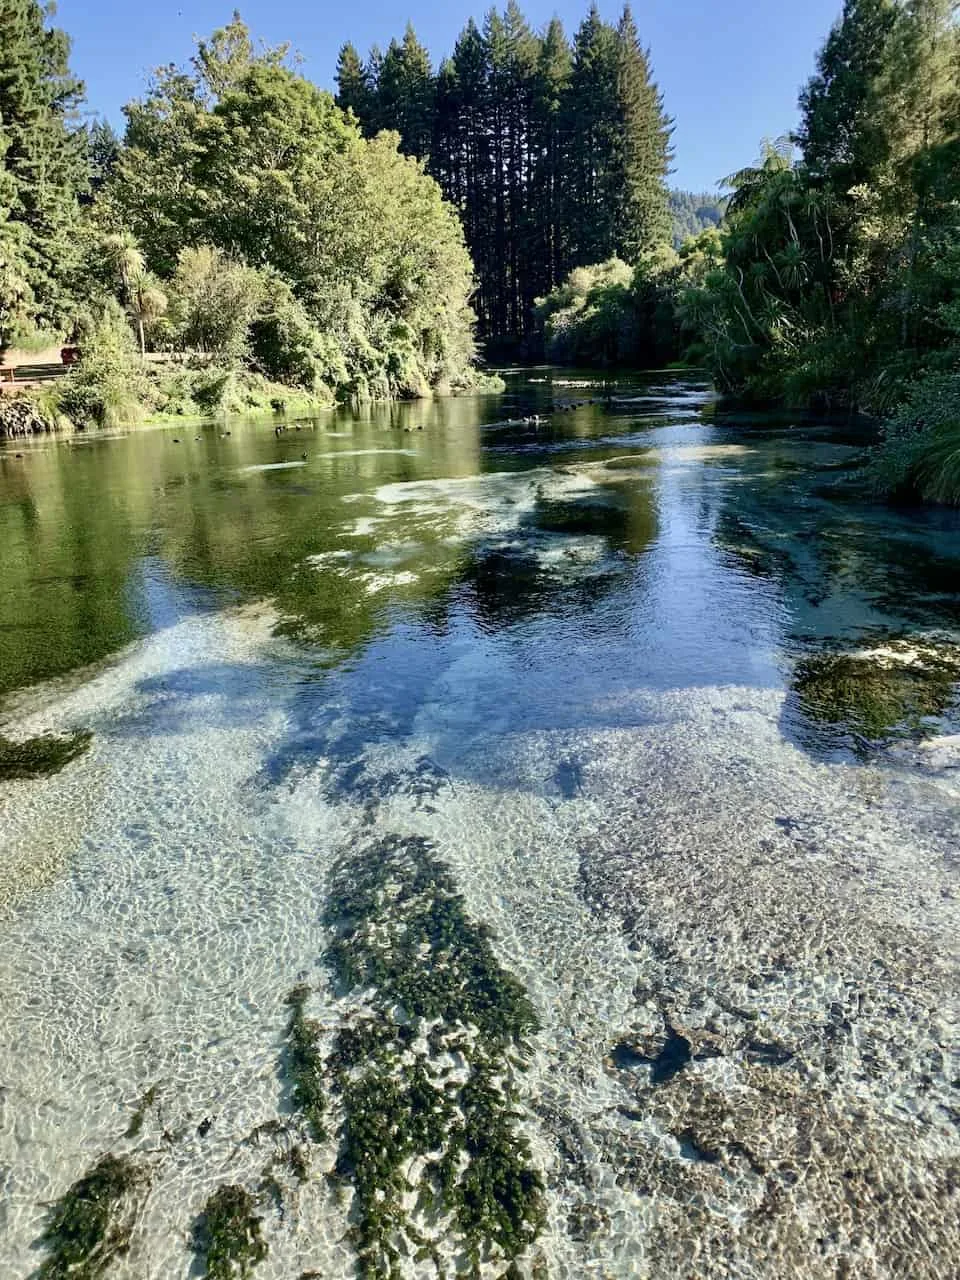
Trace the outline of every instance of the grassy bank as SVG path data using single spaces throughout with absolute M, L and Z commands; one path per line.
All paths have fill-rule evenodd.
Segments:
M 0 399 L 0 439 L 12 439 L 58 431 L 102 427 L 126 427 L 245 415 L 274 414 L 306 416 L 336 407 L 338 400 L 324 383 L 309 389 L 280 383 L 248 369 L 223 367 L 206 363 L 163 364 L 139 361 L 119 369 L 101 365 L 83 368 L 45 386 L 26 389 Z M 497 377 L 476 371 L 467 384 L 439 388 L 437 394 L 459 394 L 502 391 L 504 383 Z

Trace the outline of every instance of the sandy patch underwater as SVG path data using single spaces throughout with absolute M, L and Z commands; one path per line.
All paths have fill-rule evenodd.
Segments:
M 330 1098 L 330 1138 L 312 1142 L 295 1116 L 287 1067 L 288 991 L 305 980 L 322 1052 L 332 1054 L 338 1033 L 371 1017 L 370 991 L 339 988 L 321 959 L 332 932 L 324 921 L 333 866 L 353 849 L 386 836 L 424 837 L 451 871 L 469 919 L 492 926 L 495 960 L 519 979 L 540 1021 L 527 1061 L 502 1067 L 516 1089 L 517 1129 L 544 1184 L 545 1217 L 537 1241 L 519 1257 L 520 1275 L 835 1277 L 843 1259 L 857 1277 L 948 1276 L 957 1247 L 956 789 L 946 755 L 934 777 L 909 750 L 873 765 L 817 762 L 782 736 L 782 692 L 736 685 L 653 690 L 582 668 L 567 674 L 566 706 L 581 724 L 529 723 L 514 707 L 518 675 L 492 639 L 439 646 L 405 727 L 390 732 L 358 714 L 344 675 L 318 686 L 310 661 L 269 636 L 269 619 L 228 613 L 193 618 L 154 636 L 23 728 L 92 727 L 94 748 L 60 777 L 3 792 L 2 841 L 22 866 L 44 868 L 0 925 L 0 1175 L 4 1192 L 0 1272 L 24 1278 L 37 1268 L 46 1208 L 105 1151 L 136 1156 L 150 1176 L 128 1252 L 109 1272 L 121 1277 L 188 1275 L 196 1220 L 209 1193 L 228 1182 L 256 1191 L 267 1253 L 257 1276 L 352 1275 L 349 1230 L 356 1190 L 329 1182 L 344 1122 L 343 1099 Z M 465 1254 L 427 1210 L 405 1202 L 404 1210 L 438 1245 L 441 1266 L 466 1268 Z M 275 1163 L 276 1192 L 262 1191 L 263 1169 L 294 1140 L 310 1150 L 306 1179 Z M 402 1274 L 437 1274 L 436 1257 L 400 1259 Z M 504 1275 L 504 1258 L 481 1263 L 483 1274 Z M 154 1085 L 137 1134 L 130 1121 Z

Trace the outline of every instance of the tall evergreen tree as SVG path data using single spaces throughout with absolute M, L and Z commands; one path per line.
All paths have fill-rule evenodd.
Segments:
M 618 42 L 615 30 L 601 20 L 598 7 L 594 3 L 575 35 L 573 64 L 566 104 L 565 124 L 569 145 L 566 219 L 572 266 L 600 262 L 612 255 L 615 239 L 615 212 L 608 198 L 617 181 L 616 156 L 620 146 L 618 96 Z
M 538 292 L 545 294 L 554 288 L 569 270 L 567 230 L 564 219 L 564 193 L 568 161 L 568 142 L 565 128 L 564 107 L 572 70 L 571 50 L 559 18 L 554 17 L 548 26 L 542 40 L 533 79 L 530 131 L 530 200 L 533 222 L 533 244 L 531 250 L 536 268 Z
M 348 41 L 339 51 L 336 74 L 337 93 L 334 100 L 342 110 L 352 112 L 368 137 L 372 131 L 373 115 L 373 90 L 368 69 L 362 61 L 355 47 Z
M 82 85 L 69 73 L 69 40 L 63 32 L 46 26 L 48 10 L 35 0 L 0 0 L 0 343 L 35 325 L 55 330 L 66 322 L 70 310 L 66 281 L 77 254 L 76 235 L 80 197 L 89 182 L 85 131 L 74 126 L 74 115 L 82 96 Z
M 491 268 L 491 233 L 488 204 L 493 188 L 489 127 L 487 118 L 489 94 L 489 64 L 487 44 L 472 17 L 456 41 L 452 59 L 457 89 L 457 103 L 460 115 L 460 125 L 463 204 L 461 210 L 467 241 L 474 259 L 479 282 L 475 304 L 483 333 L 490 332 L 494 289 Z
M 578 31 L 573 51 L 557 18 L 539 35 L 533 34 L 516 0 L 507 0 L 505 9 L 488 11 L 481 31 L 471 18 L 430 85 L 428 127 L 424 128 L 425 87 L 429 77 L 429 60 L 409 27 L 402 44 L 393 40 L 377 72 L 373 53 L 366 67 L 367 82 L 373 86 L 375 126 L 398 129 L 405 149 L 427 160 L 429 168 L 461 215 L 478 276 L 477 306 L 481 329 L 487 336 L 522 338 L 531 328 L 535 298 L 549 292 L 574 266 L 600 262 L 617 253 L 633 261 L 656 244 L 669 242 L 671 229 L 666 178 L 669 171 L 671 126 L 628 9 L 617 29 L 602 21 L 595 3 Z M 355 50 L 343 50 L 339 69 L 340 103 L 354 106 L 363 91 L 345 92 L 347 84 L 358 85 L 362 76 Z
M 891 38 L 900 16 L 896 0 L 845 0 L 841 17 L 837 20 L 817 58 L 817 71 L 800 94 L 801 122 L 795 136 L 809 173 L 822 180 L 829 175 L 831 182 L 843 192 L 866 180 L 884 157 L 887 142 L 879 107 L 879 95 Z
M 617 91 L 620 128 L 619 153 L 609 175 L 610 184 L 605 197 L 615 211 L 614 232 L 614 253 L 635 263 L 642 253 L 669 240 L 671 227 L 667 181 L 672 157 L 670 143 L 672 124 L 664 110 L 662 96 L 651 77 L 648 52 L 641 45 L 629 4 L 624 9 L 617 33 L 618 43 Z
M 429 54 L 417 37 L 412 25 L 408 23 L 402 42 L 392 41 L 383 59 L 376 81 L 377 113 L 383 127 L 394 129 L 400 134 L 402 153 L 422 157 L 428 155 L 432 139 L 433 77 Z

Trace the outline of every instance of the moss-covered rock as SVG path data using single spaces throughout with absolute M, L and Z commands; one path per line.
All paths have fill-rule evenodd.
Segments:
M 144 1170 L 129 1158 L 105 1154 L 83 1177 L 73 1184 L 53 1208 L 40 1241 L 49 1254 L 36 1273 L 37 1280 L 96 1280 L 105 1274 L 113 1261 L 127 1252 L 136 1218 L 148 1180 Z
M 817 722 L 833 725 L 871 740 L 893 737 L 922 736 L 931 731 L 931 721 L 945 713 L 957 700 L 957 684 L 960 680 L 960 655 L 949 646 L 932 642 L 895 639 L 874 650 L 845 653 L 829 653 L 806 658 L 798 664 L 794 674 L 793 689 L 802 712 Z
M 335 932 L 326 956 L 337 982 L 364 997 L 356 1015 L 339 1032 L 329 1064 L 333 1087 L 343 1111 L 343 1131 L 335 1172 L 356 1190 L 356 1218 L 353 1233 L 361 1276 L 398 1276 L 401 1257 L 434 1258 L 439 1244 L 430 1224 L 443 1221 L 443 1239 L 461 1249 L 475 1269 L 482 1257 L 514 1259 L 536 1239 L 543 1221 L 542 1184 L 525 1138 L 518 1132 L 515 1072 L 538 1019 L 522 985 L 497 963 L 486 927 L 472 922 L 449 871 L 423 839 L 388 837 L 342 857 L 335 868 L 325 923 Z
M 88 749 L 93 735 L 83 730 L 64 737 L 45 735 L 21 741 L 16 741 L 0 736 L 0 781 L 16 779 L 29 779 L 47 776 L 57 773 Z
M 256 1214 L 257 1202 L 246 1189 L 238 1185 L 226 1185 L 217 1189 L 207 1201 L 195 1232 L 194 1249 L 204 1261 L 207 1280 L 244 1280 L 266 1256 L 268 1249 L 261 1232 L 262 1219 Z

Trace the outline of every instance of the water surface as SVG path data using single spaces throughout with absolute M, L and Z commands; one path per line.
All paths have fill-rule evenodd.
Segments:
M 493 964 L 517 979 L 537 1018 L 523 1071 L 497 1057 L 498 1115 L 524 1145 L 521 1162 L 541 1180 L 543 1217 L 517 1264 L 525 1276 L 948 1276 L 957 1245 L 956 944 L 958 745 L 951 706 L 925 732 L 865 743 L 854 725 L 817 719 L 794 688 L 798 664 L 827 650 L 958 639 L 960 517 L 949 511 L 892 510 L 860 501 L 843 485 L 864 439 L 822 424 L 725 417 L 702 381 L 663 373 L 616 379 L 546 370 L 510 376 L 506 395 L 328 415 L 279 432 L 266 420 L 0 445 L 0 732 L 93 731 L 91 750 L 54 779 L 0 783 L 0 1272 L 24 1278 L 39 1268 L 49 1206 L 106 1151 L 133 1156 L 150 1174 L 129 1249 L 109 1274 L 143 1278 L 203 1273 L 190 1247 L 206 1197 L 225 1183 L 256 1193 L 268 1252 L 258 1276 L 353 1275 L 361 1194 L 342 1162 L 350 1099 L 328 1074 L 328 1137 L 313 1138 L 291 1092 L 287 993 L 302 982 L 329 1062 L 345 1027 L 393 1019 L 382 982 L 351 984 L 331 964 L 330 888 L 359 878 L 369 852 L 422 837 L 463 898 L 451 955 L 468 955 L 473 923 L 493 929 Z M 409 1197 L 404 1221 L 433 1244 L 419 1262 L 409 1234 L 401 1274 L 506 1274 L 510 1249 L 492 1236 L 473 1263 L 456 1221 L 432 1220 Z M 446 1006 L 405 1049 L 443 1084 L 470 1073 L 474 1017 Z M 405 908 L 392 887 L 369 936 L 387 936 Z M 281 1158 L 295 1140 L 311 1157 L 307 1180 L 292 1176 Z M 404 1167 L 415 1185 L 431 1155 L 421 1150 Z M 487 973 L 483 1000 L 511 998 Z M 420 844 L 400 844 L 415 871 Z M 153 1088 L 137 1133 L 130 1120 Z

